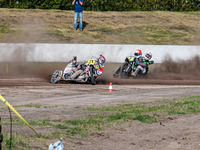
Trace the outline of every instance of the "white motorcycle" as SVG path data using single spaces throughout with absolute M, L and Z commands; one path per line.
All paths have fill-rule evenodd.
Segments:
M 97 84 L 96 83 L 96 81 L 95 81 L 98 76 L 97 71 L 99 68 L 98 61 L 99 60 L 94 57 L 90 59 L 89 59 L 87 63 L 82 64 L 80 69 L 84 70 L 76 77 L 77 78 L 71 79 L 71 77 L 75 72 L 72 68 L 72 62 L 71 62 L 65 67 L 64 71 L 60 70 L 56 70 L 51 76 L 50 74 L 50 82 L 55 84 L 56 83 L 60 82 L 58 81 L 63 81 L 70 82 L 72 81 L 84 83 L 86 82 L 90 82 L 93 85 Z

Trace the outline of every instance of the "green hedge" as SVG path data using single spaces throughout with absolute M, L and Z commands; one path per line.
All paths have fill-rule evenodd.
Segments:
M 200 0 L 84 0 L 84 10 L 95 11 L 154 11 L 158 10 L 165 11 L 199 11 L 200 9 Z M 72 0 L 0 0 L 0 7 L 5 8 L 11 8 L 36 9 L 34 8 L 41 9 L 56 9 L 69 10 L 73 10 L 75 6 L 72 6 Z

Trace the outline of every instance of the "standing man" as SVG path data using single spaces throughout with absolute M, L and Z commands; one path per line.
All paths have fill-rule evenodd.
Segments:
M 74 28 L 76 31 L 77 27 L 77 23 L 79 17 L 79 27 L 82 32 L 83 26 L 82 20 L 83 14 L 83 0 L 73 0 L 72 5 L 76 4 L 75 5 L 75 9 L 74 18 Z

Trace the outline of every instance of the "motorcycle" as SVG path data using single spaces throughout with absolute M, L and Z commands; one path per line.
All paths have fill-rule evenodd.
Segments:
M 80 65 L 82 70 L 83 70 L 78 76 L 73 79 L 71 77 L 75 72 L 72 68 L 72 62 L 71 62 L 65 67 L 64 71 L 60 70 L 56 70 L 51 76 L 50 74 L 50 82 L 56 84 L 54 83 L 58 83 L 60 81 L 72 82 L 73 81 L 82 83 L 91 82 L 92 85 L 95 85 L 96 83 L 96 79 L 98 76 L 97 71 L 99 68 L 98 61 L 98 59 L 94 57 L 90 59 L 89 58 L 88 62 Z
M 129 54 L 125 59 L 125 62 L 120 66 L 119 66 L 114 70 L 113 75 L 115 77 L 121 77 L 123 78 L 132 77 L 131 73 L 132 74 L 137 69 L 138 63 L 137 63 L 134 55 L 133 54 Z M 146 68 L 146 72 L 143 74 L 142 74 L 140 70 L 138 74 L 139 76 L 141 75 L 147 75 L 149 70 L 149 65 L 152 63 L 147 63 Z

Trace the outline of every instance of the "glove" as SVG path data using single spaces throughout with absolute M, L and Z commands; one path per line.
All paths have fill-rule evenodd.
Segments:
M 154 64 L 154 61 L 152 60 L 153 61 L 149 61 L 149 64 Z

